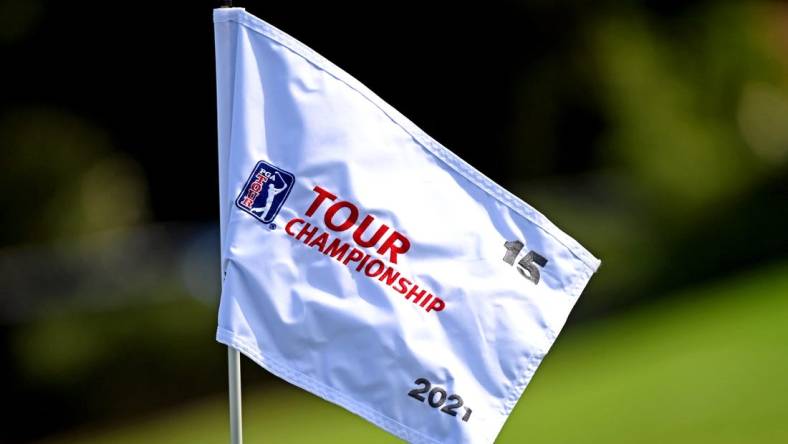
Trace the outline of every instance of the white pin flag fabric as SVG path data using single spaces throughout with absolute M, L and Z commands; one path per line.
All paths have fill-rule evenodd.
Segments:
M 272 373 L 358 415 L 401 438 L 414 443 L 492 443 L 600 262 L 535 210 L 447 150 L 352 77 L 293 38 L 237 7 L 214 10 L 218 97 L 222 290 L 217 341 L 235 348 Z

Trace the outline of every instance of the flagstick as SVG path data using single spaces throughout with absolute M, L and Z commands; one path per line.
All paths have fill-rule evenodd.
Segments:
M 228 346 L 228 368 L 229 390 L 230 433 L 230 440 L 231 444 L 242 444 L 242 426 L 241 381 L 240 354 L 238 350 Z
M 240 354 L 238 350 L 228 346 L 228 372 L 230 428 L 230 444 L 242 444 L 243 439 L 242 434 L 242 412 Z M 229 8 L 233 7 L 233 0 L 222 0 L 220 8 Z

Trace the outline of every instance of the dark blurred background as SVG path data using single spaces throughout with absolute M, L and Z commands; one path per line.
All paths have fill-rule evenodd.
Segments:
M 603 266 L 582 297 L 568 325 L 501 435 L 499 442 L 786 442 L 788 438 L 788 41 L 788 4 L 777 2 L 535 0 L 474 3 L 368 2 L 363 6 L 244 1 L 234 2 L 307 44 L 350 73 L 451 150 L 537 208 L 603 260 Z M 220 2 L 73 2 L 0 0 L 0 327 L 1 442 L 223 442 L 227 440 L 225 350 L 213 340 L 219 291 L 218 268 L 215 84 L 211 9 Z M 289 387 L 246 362 L 244 369 L 248 442 L 376 442 L 392 439 L 342 410 Z

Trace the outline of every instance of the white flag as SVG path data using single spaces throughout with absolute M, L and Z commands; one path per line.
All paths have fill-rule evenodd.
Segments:
M 237 7 L 214 11 L 217 69 L 222 264 L 223 280 L 217 340 L 237 349 L 273 374 L 359 415 L 402 439 L 416 443 L 492 443 L 600 262 L 535 210 L 458 158 L 345 72 L 288 35 Z

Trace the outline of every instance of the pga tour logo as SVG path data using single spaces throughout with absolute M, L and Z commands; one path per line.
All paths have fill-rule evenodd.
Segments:
M 295 176 L 290 173 L 263 161 L 259 161 L 256 165 L 236 201 L 237 206 L 262 222 L 267 224 L 272 222 L 280 210 L 291 191 L 295 181 Z

